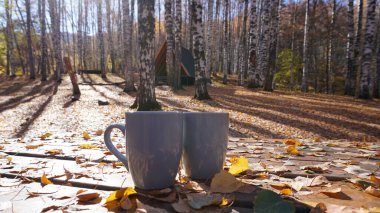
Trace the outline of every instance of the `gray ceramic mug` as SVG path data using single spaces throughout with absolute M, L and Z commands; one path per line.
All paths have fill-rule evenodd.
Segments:
M 104 140 L 107 147 L 127 168 L 130 172 L 136 187 L 143 189 L 160 189 L 169 187 L 173 185 L 177 174 L 182 152 L 182 139 L 183 133 L 182 118 L 183 114 L 179 112 L 134 112 L 130 113 L 126 112 L 125 124 L 118 124 L 110 125 L 106 130 L 104 134 Z M 112 143 L 110 139 L 110 133 L 115 128 L 120 129 L 126 136 L 126 155 L 121 154 Z
M 189 112 L 184 114 L 183 126 L 184 130 L 183 139 L 184 146 L 183 155 L 183 164 L 187 175 L 193 179 L 205 180 L 210 179 L 223 168 L 226 152 L 228 140 L 229 117 L 228 113 L 210 112 Z

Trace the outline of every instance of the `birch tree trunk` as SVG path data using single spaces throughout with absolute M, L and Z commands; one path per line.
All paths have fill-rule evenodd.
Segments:
M 216 72 L 219 72 L 220 68 L 221 60 L 222 62 L 220 55 L 222 54 L 223 50 L 223 45 L 221 44 L 221 40 L 222 34 L 220 33 L 219 26 L 220 4 L 220 0 L 216 0 L 216 7 L 214 23 L 213 28 L 213 35 L 214 33 L 213 42 L 213 47 L 215 48 L 216 52 L 214 55 L 214 59 L 215 65 L 214 73 L 216 76 Z
M 61 75 L 63 72 L 63 65 L 61 47 L 61 42 L 60 22 L 60 18 L 57 11 L 58 9 L 56 0 L 49 0 L 49 8 L 51 24 L 52 31 L 53 49 L 56 66 L 55 69 L 55 77 L 58 82 L 61 82 Z
M 38 5 L 40 24 L 41 35 L 40 39 L 41 57 L 40 63 L 41 71 L 41 81 L 46 81 L 47 79 L 47 69 L 48 51 L 46 31 L 45 10 L 46 12 L 46 0 L 40 0 L 38 1 Z
M 78 58 L 78 62 L 79 69 L 83 69 L 83 39 L 82 41 L 83 35 L 83 9 L 82 0 L 78 0 L 78 12 L 77 37 Z
M 188 32 L 188 44 L 190 52 L 194 51 L 192 50 L 193 46 L 193 39 L 192 22 L 193 15 L 192 12 L 192 0 L 188 0 L 188 7 L 189 15 Z
M 259 39 L 258 60 L 259 58 L 258 65 L 258 72 L 259 78 L 257 87 L 264 87 L 265 77 L 269 76 L 269 56 L 270 40 L 269 40 L 271 30 L 270 25 L 270 11 L 272 3 L 273 0 L 263 0 L 262 11 L 263 9 L 261 16 L 262 18 L 261 31 Z
M 154 57 L 154 49 L 155 21 L 154 12 L 155 0 L 138 0 L 138 30 L 139 46 L 140 50 L 139 55 L 139 72 L 140 82 L 138 90 L 138 94 L 135 102 L 132 107 L 136 107 L 138 111 L 147 111 L 160 109 L 160 106 L 156 100 L 155 91 L 155 80 Z
M 367 16 L 366 21 L 365 36 L 363 52 L 362 59 L 360 77 L 360 87 L 359 98 L 366 99 L 371 98 L 370 90 L 371 76 L 371 68 L 372 54 L 374 45 L 376 29 L 376 0 L 367 0 Z
M 332 94 L 334 91 L 333 84 L 334 86 L 334 72 L 335 68 L 334 66 L 333 57 L 335 54 L 335 49 L 334 45 L 335 41 L 335 34 L 333 33 L 335 29 L 336 17 L 336 0 L 332 0 L 332 16 L 330 25 L 329 36 L 329 43 L 328 47 L 329 51 L 328 56 L 328 75 L 326 76 L 328 84 L 327 85 L 328 88 L 326 88 L 327 93 L 328 93 Z
M 347 28 L 348 26 L 347 32 L 348 30 L 347 37 L 347 48 L 346 52 L 347 66 L 347 70 L 345 82 L 345 95 L 354 95 L 354 88 L 355 82 L 353 76 L 357 76 L 355 74 L 355 61 L 354 52 L 354 0 L 350 0 L 348 1 L 347 22 Z
M 182 0 L 176 0 L 175 5 L 176 10 L 175 25 L 175 71 L 173 89 L 176 90 L 180 89 L 182 87 L 181 84 L 181 66 L 182 60 L 181 62 L 182 56 L 182 44 L 181 42 L 182 38 L 181 34 L 182 26 L 182 5 L 181 7 Z
M 380 98 L 380 12 L 379 15 L 377 27 L 377 47 L 376 64 L 376 78 L 374 82 L 374 88 L 373 97 L 376 98 Z
M 27 23 L 26 34 L 27 43 L 28 55 L 28 62 L 30 77 L 30 79 L 35 79 L 35 69 L 34 64 L 33 49 L 33 45 L 31 35 L 31 30 L 32 26 L 31 9 L 30 0 L 25 0 L 25 5 L 27 18 L 26 25 Z
M 124 92 L 128 93 L 129 92 L 136 91 L 134 84 L 133 74 L 132 67 L 132 31 L 132 24 L 130 23 L 133 19 L 130 15 L 129 5 L 128 1 L 124 1 L 122 2 L 123 10 L 123 50 L 124 56 L 123 63 L 124 73 L 126 84 L 124 90 Z
M 247 59 L 247 55 L 245 54 L 247 51 L 246 45 L 247 43 L 246 39 L 247 40 L 246 36 L 247 32 L 246 26 L 247 26 L 248 6 L 248 0 L 244 0 L 244 4 L 243 21 L 242 31 L 240 39 L 239 46 L 240 52 L 242 53 L 240 57 L 239 58 L 239 70 L 238 81 L 238 85 L 243 85 L 244 83 L 244 75 L 246 66 L 245 66 Z
M 308 86 L 309 66 L 309 33 L 310 27 L 309 29 L 310 15 L 310 0 L 306 0 L 305 20 L 304 31 L 303 53 L 303 64 L 304 64 L 303 68 L 302 77 L 302 81 L 301 90 L 304 92 L 308 92 Z
M 98 37 L 100 56 L 100 62 L 101 76 L 102 78 L 106 78 L 106 73 L 105 60 L 105 56 L 104 41 L 103 34 L 102 15 L 102 0 L 98 0 L 97 9 L 97 17 L 98 33 Z
M 256 69 L 257 62 L 256 61 L 256 33 L 255 33 L 257 26 L 256 0 L 251 0 L 250 15 L 249 36 L 249 57 L 248 78 L 248 83 L 247 87 L 249 88 L 253 88 L 257 87 L 260 77 Z
M 84 18 L 83 37 L 83 42 L 82 49 L 83 53 L 82 57 L 83 59 L 83 63 L 84 69 L 87 69 L 88 67 L 88 53 L 89 43 L 87 34 L 89 30 L 88 17 L 88 11 L 89 5 L 88 1 L 90 0 L 84 0 Z
M 12 0 L 5 0 L 6 23 L 7 46 L 7 66 L 9 66 L 10 73 L 11 77 L 15 77 L 16 76 L 15 69 L 14 50 L 14 41 L 13 32 L 12 13 Z
M 204 39 L 203 34 L 202 9 L 203 11 L 201 0 L 192 0 L 192 12 L 193 16 L 192 19 L 193 41 L 193 51 L 195 66 L 195 94 L 194 98 L 199 100 L 210 99 L 207 88 L 206 70 L 205 61 Z
M 349 95 L 356 96 L 358 95 L 360 89 L 359 86 L 359 81 L 361 65 L 361 53 L 362 41 L 363 21 L 363 0 L 358 0 L 358 8 L 357 23 L 357 27 L 355 39 L 354 48 L 354 56 L 355 60 L 354 65 L 354 73 L 353 73 L 351 81 L 353 82 L 351 90 Z
M 115 73 L 116 68 L 115 59 L 115 51 L 113 43 L 112 31 L 111 22 L 111 4 L 109 0 L 105 0 L 106 4 L 107 22 L 108 40 L 108 45 L 110 54 L 111 66 L 111 72 L 114 73 Z
M 212 43 L 213 25 L 213 0 L 209 0 L 208 3 L 208 14 L 207 33 L 207 40 L 206 63 L 206 77 L 208 82 L 211 82 L 211 78 L 212 66 L 212 47 L 213 41 Z
M 173 25 L 172 10 L 173 6 L 172 4 L 172 0 L 165 0 L 165 18 L 166 38 L 167 42 L 166 59 L 166 63 L 167 81 L 168 85 L 170 85 L 173 89 L 174 83 L 174 72 L 176 72 L 174 65 L 174 42 Z
M 228 12 L 229 2 L 228 0 L 224 0 L 224 19 L 223 23 L 224 27 L 224 36 L 223 61 L 223 84 L 227 84 L 228 66 L 228 27 Z
M 269 71 L 266 76 L 265 78 L 264 87 L 264 91 L 273 91 L 273 82 L 274 74 L 276 73 L 277 65 L 277 50 L 278 46 L 279 30 L 280 13 L 281 7 L 281 1 L 279 0 L 274 0 L 272 7 L 272 11 L 271 24 L 269 48 Z

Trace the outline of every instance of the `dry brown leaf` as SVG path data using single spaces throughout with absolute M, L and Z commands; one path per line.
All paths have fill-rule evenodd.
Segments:
M 101 136 L 102 135 L 104 131 L 102 129 L 98 129 L 95 133 L 97 136 Z
M 28 145 L 24 147 L 27 149 L 35 149 L 41 146 L 43 146 L 43 144 L 39 144 L 35 145 Z
M 344 193 L 342 193 L 342 191 L 340 187 L 339 188 L 329 189 L 324 190 L 320 191 L 322 193 L 328 196 L 329 197 L 339 199 L 343 199 L 344 195 Z
M 190 207 L 189 206 L 186 201 L 186 200 L 180 198 L 179 197 L 178 202 L 172 203 L 171 205 L 176 212 L 181 213 L 190 213 L 191 211 Z
M 370 186 L 366 188 L 365 191 L 367 193 L 376 197 L 380 198 L 380 190 L 377 189 L 371 186 Z
M 43 185 L 54 184 L 46 177 L 45 173 L 41 176 L 40 180 Z
M 0 145 L 0 150 L 3 150 L 4 148 L 4 146 Z
M 97 199 L 98 197 L 99 199 L 100 194 L 96 192 L 90 191 L 88 191 L 86 190 L 79 193 L 78 193 L 80 190 L 77 193 L 76 197 L 77 197 L 79 202 L 86 202 Z
M 213 192 L 230 193 L 235 191 L 239 189 L 243 184 L 243 183 L 239 181 L 231 174 L 223 170 L 220 171 L 222 172 L 217 173 L 213 178 L 211 184 L 211 191 Z
M 218 194 L 196 193 L 198 194 L 188 194 L 186 195 L 188 199 L 188 204 L 194 209 L 200 209 L 207 206 L 216 205 L 220 205 L 222 201 L 223 198 L 222 195 Z
M 376 177 L 376 176 L 372 174 L 370 177 L 370 180 L 375 184 L 376 184 L 377 187 L 380 187 L 380 179 Z
M 120 203 L 120 207 L 125 210 L 130 210 L 137 207 L 136 203 L 136 199 L 132 199 L 128 196 L 125 196 L 121 198 Z
M 191 190 L 197 192 L 205 191 L 205 188 L 207 187 L 203 186 L 197 182 L 193 181 L 188 181 L 185 185 L 184 187 L 189 190 Z

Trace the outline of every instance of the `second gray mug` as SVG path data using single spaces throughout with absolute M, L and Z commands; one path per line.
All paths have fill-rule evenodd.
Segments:
M 189 112 L 183 114 L 183 141 L 184 145 L 183 152 L 183 164 L 187 175 L 193 179 L 203 180 L 210 179 L 223 168 L 226 152 L 228 140 L 229 117 L 228 113 L 214 112 Z

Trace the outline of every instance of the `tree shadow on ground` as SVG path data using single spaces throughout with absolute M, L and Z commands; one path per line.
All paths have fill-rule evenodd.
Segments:
M 14 135 L 14 137 L 23 137 L 26 132 L 27 132 L 29 128 L 39 116 L 43 113 L 45 109 L 52 100 L 55 94 L 57 93 L 59 84 L 53 81 L 54 84 L 51 84 L 46 90 L 47 92 L 51 92 L 51 93 L 48 97 L 43 103 L 39 105 L 37 110 L 23 123 L 19 126 L 21 127 Z
M 54 80 L 50 80 L 46 82 L 41 82 L 41 83 L 35 86 L 28 92 L 24 94 L 14 97 L 13 97 L 6 101 L 2 103 L 0 103 L 0 112 L 2 112 L 14 108 L 23 103 L 29 102 L 36 98 L 40 96 L 45 95 L 50 91 L 52 87 L 56 85 L 56 83 Z

